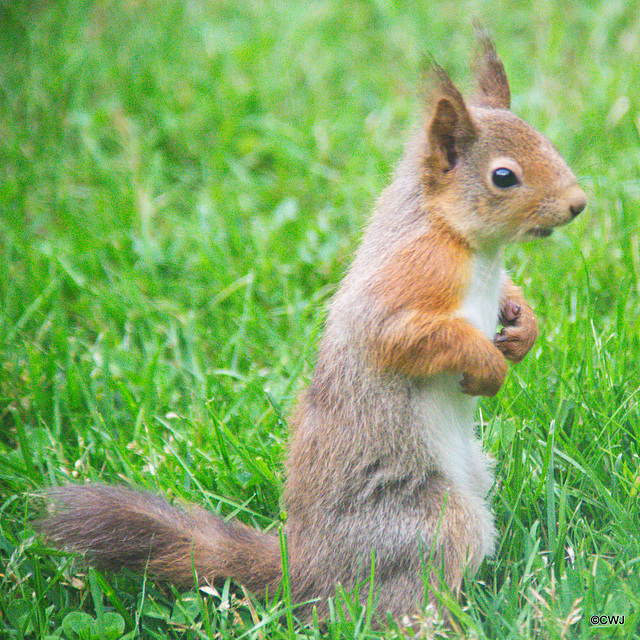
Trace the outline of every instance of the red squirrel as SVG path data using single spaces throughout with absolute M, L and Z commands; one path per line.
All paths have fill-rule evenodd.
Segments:
M 496 532 L 487 499 L 493 480 L 491 464 L 473 430 L 477 396 L 494 396 L 505 381 L 508 361 L 519 362 L 532 347 L 538 332 L 534 313 L 503 269 L 503 245 L 515 240 L 547 235 L 576 217 L 586 207 L 586 197 L 566 163 L 548 140 L 510 111 L 510 91 L 504 68 L 490 39 L 481 32 L 475 68 L 477 95 L 467 102 L 443 69 L 433 63 L 429 73 L 433 88 L 423 125 L 407 147 L 393 179 L 378 200 L 352 264 L 330 304 L 315 371 L 292 416 L 286 486 L 283 498 L 291 596 L 295 603 L 309 603 L 296 610 L 302 620 L 308 620 L 315 605 L 320 619 L 328 616 L 328 602 L 338 583 L 347 591 L 370 580 L 372 556 L 376 608 L 379 619 L 401 618 L 425 610 L 425 580 L 438 589 L 442 580 L 456 593 L 466 572 L 471 576 L 494 547 Z M 129 567 L 185 587 L 193 586 L 194 570 L 200 584 L 230 578 L 259 596 L 275 594 L 283 578 L 279 538 L 197 508 L 178 509 L 154 494 L 96 484 L 72 485 L 48 490 L 49 513 L 37 526 L 52 544 L 84 553 L 90 563 L 101 568 Z M 368 586 L 359 590 L 364 605 L 368 596 Z

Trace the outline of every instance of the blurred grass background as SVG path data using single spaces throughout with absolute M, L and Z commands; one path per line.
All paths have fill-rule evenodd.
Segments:
M 0 0 L 0 623 L 0 638 L 144 637 L 292 637 L 280 620 L 281 610 L 249 604 L 231 589 L 212 596 L 182 594 L 123 575 L 102 576 L 45 549 L 28 528 L 38 506 L 26 496 L 44 486 L 98 479 L 147 487 L 265 528 L 278 524 L 288 413 L 311 371 L 325 303 L 346 267 L 371 209 L 421 112 L 420 85 L 422 58 L 428 51 L 470 92 L 468 64 L 473 49 L 471 17 L 478 17 L 492 30 L 512 84 L 513 110 L 552 139 L 590 195 L 588 211 L 550 240 L 512 247 L 508 266 L 539 314 L 542 331 L 537 347 L 511 375 L 499 397 L 481 404 L 486 448 L 497 458 L 496 517 L 501 536 L 497 554 L 467 587 L 457 630 L 440 633 L 485 638 L 637 638 L 640 620 L 639 377 L 640 18 L 635 1 L 442 2 L 342 1 L 75 0 L 39 2 Z M 328 630 L 333 637 L 370 637 L 374 632 L 336 617 Z M 594 628 L 591 614 L 625 614 L 625 626 Z M 314 628 L 295 632 L 317 638 Z

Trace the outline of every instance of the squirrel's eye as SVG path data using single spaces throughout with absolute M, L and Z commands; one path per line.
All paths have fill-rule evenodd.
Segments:
M 519 181 L 515 173 L 511 170 L 505 167 L 501 167 L 494 170 L 492 174 L 492 181 L 495 186 L 503 189 L 518 185 Z

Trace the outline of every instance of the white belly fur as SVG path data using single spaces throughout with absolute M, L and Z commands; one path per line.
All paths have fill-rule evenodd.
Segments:
M 453 374 L 440 374 L 427 382 L 416 394 L 412 403 L 416 418 L 422 424 L 424 436 L 441 473 L 458 489 L 459 493 L 473 500 L 483 499 L 490 489 L 493 481 L 490 459 L 482 451 L 481 444 L 474 431 L 474 415 L 478 400 L 461 392 L 460 377 Z M 472 263 L 472 275 L 469 289 L 458 313 L 491 339 L 497 326 L 502 280 L 502 255 L 500 251 L 475 254 Z

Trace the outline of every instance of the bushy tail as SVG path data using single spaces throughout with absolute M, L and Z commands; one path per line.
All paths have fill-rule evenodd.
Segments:
M 86 554 L 88 561 L 97 568 L 114 569 L 125 567 L 138 571 L 147 571 L 180 587 L 194 587 L 194 571 L 200 584 L 230 577 L 258 596 L 274 592 L 281 579 L 281 564 L 278 538 L 235 522 L 228 522 L 200 508 L 185 511 L 171 506 L 161 497 L 153 494 L 99 484 L 81 486 L 69 485 L 44 492 L 50 507 L 49 516 L 36 523 L 36 527 L 52 544 Z

